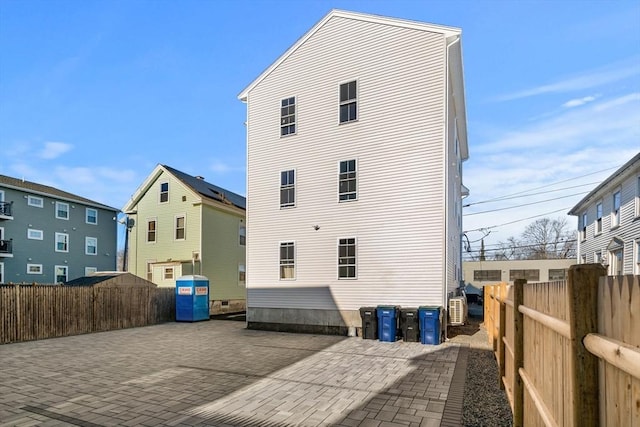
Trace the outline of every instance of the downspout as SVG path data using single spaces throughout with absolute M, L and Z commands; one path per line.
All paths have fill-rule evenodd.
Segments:
M 455 44 L 460 42 L 460 36 L 456 35 L 454 40 L 446 45 L 445 58 L 445 100 L 444 104 L 445 108 L 445 125 L 444 133 L 445 137 L 444 152 L 445 165 L 444 182 L 445 207 L 444 218 L 444 266 L 444 272 L 445 282 L 443 288 L 442 303 L 443 311 L 443 330 L 445 338 L 448 336 L 448 289 L 449 279 L 448 262 L 450 253 L 449 244 L 448 225 L 450 206 L 448 187 L 449 181 L 449 99 L 450 87 L 449 64 L 450 48 Z

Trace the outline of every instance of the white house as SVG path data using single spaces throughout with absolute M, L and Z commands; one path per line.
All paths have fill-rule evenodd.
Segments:
M 390 304 L 416 308 L 421 305 L 447 306 L 447 299 L 461 283 L 461 199 L 467 191 L 462 184 L 462 162 L 468 158 L 467 136 L 460 29 L 398 19 L 333 10 L 242 91 L 238 98 L 247 104 L 248 183 L 247 194 L 247 320 L 249 328 L 345 333 L 348 327 L 360 326 L 360 307 Z
M 578 216 L 578 263 L 602 263 L 608 266 L 608 275 L 632 274 L 640 275 L 640 152 L 583 198 L 568 214 Z

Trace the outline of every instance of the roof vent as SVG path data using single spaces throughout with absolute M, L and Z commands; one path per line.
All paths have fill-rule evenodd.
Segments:
M 203 180 L 204 182 L 204 177 L 199 175 L 194 177 L 199 180 Z

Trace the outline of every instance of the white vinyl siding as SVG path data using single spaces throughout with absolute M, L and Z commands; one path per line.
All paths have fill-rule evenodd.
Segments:
M 248 238 L 247 269 L 252 273 L 247 277 L 248 297 L 253 307 L 265 307 L 356 310 L 365 305 L 392 304 L 415 306 L 426 304 L 443 305 L 443 283 L 447 264 L 443 251 L 445 237 L 445 150 L 445 38 L 441 34 L 336 17 L 332 19 L 250 92 L 248 106 L 249 139 L 248 144 Z M 294 144 L 284 143 L 273 130 L 273 123 L 279 119 L 279 111 L 273 108 L 274 103 L 291 93 L 306 101 L 299 104 L 298 113 L 305 123 L 304 131 L 297 134 Z M 356 233 L 358 237 L 357 280 L 340 280 L 336 273 L 336 240 Z M 358 125 L 336 126 L 338 106 L 337 92 L 340 84 L 353 80 L 358 76 Z M 358 157 L 358 203 L 335 203 L 339 177 L 336 168 L 340 161 Z M 296 286 L 280 281 L 276 245 L 288 238 L 296 242 Z M 274 179 L 281 171 L 290 170 L 293 164 L 296 169 L 296 209 L 280 209 L 279 183 Z M 412 109 L 395 109 L 388 106 L 405 104 L 407 99 L 412 99 Z M 344 48 L 344 34 L 349 34 L 349 45 L 358 49 Z M 310 67 L 305 64 L 317 63 L 320 56 L 322 67 Z M 370 66 L 372 57 L 381 59 Z M 426 228 L 415 224 L 430 224 Z

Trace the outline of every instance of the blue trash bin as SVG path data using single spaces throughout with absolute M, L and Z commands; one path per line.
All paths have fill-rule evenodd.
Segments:
M 377 306 L 378 328 L 378 337 L 380 341 L 387 342 L 395 342 L 397 335 L 397 319 L 399 312 L 399 307 L 393 306 Z
M 441 331 L 442 311 L 440 306 L 421 306 L 418 310 L 419 318 L 420 340 L 422 344 L 437 345 L 441 343 Z
M 184 321 L 191 322 L 203 320 L 209 320 L 209 281 L 205 276 L 191 275 L 179 277 L 176 281 L 176 321 Z

